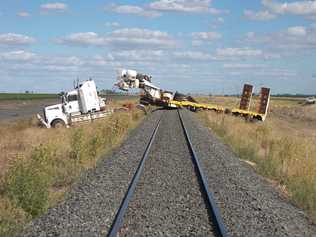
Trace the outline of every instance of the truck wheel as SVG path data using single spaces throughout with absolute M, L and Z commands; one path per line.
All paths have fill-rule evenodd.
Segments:
M 65 127 L 65 122 L 63 120 L 59 119 L 55 119 L 51 124 L 52 127 L 55 128 L 60 128 Z

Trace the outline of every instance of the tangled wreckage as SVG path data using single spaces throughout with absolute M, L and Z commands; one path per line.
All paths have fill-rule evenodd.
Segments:
M 233 115 L 246 117 L 246 118 L 264 121 L 266 118 L 269 106 L 270 98 L 270 89 L 268 88 L 262 87 L 260 93 L 258 102 L 256 107 L 256 111 L 250 111 L 251 100 L 253 93 L 253 86 L 248 84 L 244 85 L 239 108 L 231 110 L 215 105 L 204 104 L 198 103 L 195 99 L 190 96 L 186 96 L 176 92 L 165 91 L 159 88 L 152 83 L 152 77 L 150 76 L 138 73 L 134 70 L 126 70 L 124 69 L 118 72 L 118 83 L 114 84 L 120 89 L 126 91 L 132 88 L 138 88 L 142 90 L 140 101 L 141 104 L 145 106 L 150 104 L 153 105 L 162 106 L 166 108 L 187 108 L 192 111 L 203 110 L 212 110 L 218 112 L 232 113 Z
M 218 112 L 230 113 L 237 116 L 242 116 L 246 118 L 264 121 L 267 115 L 270 98 L 270 88 L 261 88 L 261 89 L 256 111 L 249 111 L 253 92 L 253 86 L 248 84 L 244 85 L 239 108 L 231 110 L 220 106 L 200 103 L 192 97 L 180 93 L 163 90 L 156 86 L 152 82 L 152 77 L 144 74 L 138 73 L 134 70 L 127 70 L 123 69 L 118 72 L 116 87 L 121 90 L 126 91 L 133 88 L 137 88 L 141 90 L 140 103 L 143 107 L 150 105 L 161 106 L 165 108 L 186 108 L 192 111 L 205 110 L 212 110 Z M 91 121 L 105 117 L 115 112 L 107 106 L 106 99 L 99 97 L 97 91 L 96 86 L 94 81 L 90 79 L 79 84 L 72 90 L 61 95 L 61 103 L 44 107 L 42 116 L 38 114 L 37 116 L 42 125 L 48 128 L 57 127 L 70 126 L 77 123 Z

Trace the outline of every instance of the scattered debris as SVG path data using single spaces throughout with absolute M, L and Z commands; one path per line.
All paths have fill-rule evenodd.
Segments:
M 309 97 L 307 98 L 306 98 L 304 102 L 306 103 L 304 103 L 305 105 L 316 104 L 316 97 Z

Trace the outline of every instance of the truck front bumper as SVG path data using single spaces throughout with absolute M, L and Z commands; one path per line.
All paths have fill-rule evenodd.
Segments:
M 52 127 L 47 123 L 45 121 L 41 116 L 42 115 L 37 114 L 37 118 L 41 124 L 47 128 L 48 128 Z

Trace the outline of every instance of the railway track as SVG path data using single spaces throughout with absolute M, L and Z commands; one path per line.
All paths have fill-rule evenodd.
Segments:
M 196 182 L 192 181 L 197 187 L 188 187 L 188 190 L 192 189 L 196 191 L 185 193 L 186 199 L 179 204 L 176 196 L 176 201 L 168 200 L 172 206 L 179 206 L 186 209 L 183 219 L 190 219 L 188 215 L 194 212 L 199 212 L 194 219 L 199 221 L 190 228 L 195 230 L 185 235 L 196 235 L 196 229 L 204 228 L 201 232 L 198 233 L 209 236 L 224 237 L 228 237 L 227 232 L 213 196 L 209 188 L 202 168 L 191 141 L 190 136 L 180 110 L 177 111 L 178 129 L 179 133 L 175 134 L 177 140 L 182 140 L 183 144 L 181 153 L 186 154 L 184 158 L 176 166 L 185 164 L 184 169 L 179 172 L 182 175 L 187 175 L 189 180 L 196 180 Z M 154 180 L 154 171 L 146 171 L 151 168 L 149 164 L 147 168 L 147 163 L 150 163 L 154 157 L 157 162 L 161 162 L 156 158 L 159 154 L 153 145 L 158 142 L 157 135 L 163 129 L 169 129 L 162 127 L 163 120 L 171 120 L 163 116 L 171 111 L 162 114 L 156 125 L 146 146 L 145 151 L 136 171 L 130 183 L 127 191 L 116 214 L 115 218 L 111 226 L 108 236 L 111 237 L 131 235 L 148 235 L 148 226 L 152 225 L 143 220 L 143 223 L 133 224 L 137 220 L 137 215 L 146 216 L 144 213 L 138 214 L 132 213 L 136 210 L 140 210 L 144 212 L 150 211 L 151 207 L 143 208 L 141 203 L 144 198 L 146 199 L 152 196 L 146 195 L 146 185 L 155 185 L 155 181 L 150 181 L 150 184 L 146 184 L 146 178 Z M 179 221 L 174 222 L 169 228 L 181 228 L 189 224 Z M 161 235 L 172 235 L 172 231 L 164 230 L 156 230 L 154 224 L 152 230 Z M 196 198 L 198 203 L 193 209 L 187 207 L 187 203 L 195 202 Z M 147 192 L 157 196 L 157 189 Z M 159 209 L 163 209 L 171 212 L 167 206 L 165 209 L 159 205 Z M 165 188 L 172 192 L 172 186 L 167 186 Z M 147 233 L 142 232 L 143 228 L 147 228 Z M 132 202 L 136 208 L 130 208 Z M 174 158 L 171 155 L 167 162 Z M 146 172 L 148 173 L 146 177 L 142 177 Z M 180 195 L 175 190 L 175 196 Z M 162 170 L 167 168 L 163 164 Z M 194 178 L 189 178 L 192 173 Z M 164 195 L 169 195 L 166 190 Z M 192 169 L 186 168 L 192 165 Z M 183 174 L 185 171 L 191 174 Z M 162 218 L 168 219 L 168 215 Z M 204 221 L 199 224 L 200 219 Z M 161 145 L 156 145 L 162 149 Z M 181 187 L 181 189 L 186 189 L 186 187 Z M 139 229 L 135 232 L 134 228 Z M 180 127 L 182 134 L 180 134 Z M 155 203 L 152 207 L 154 209 Z M 143 178 L 143 181 L 139 181 Z M 181 215 L 183 215 L 180 210 Z

